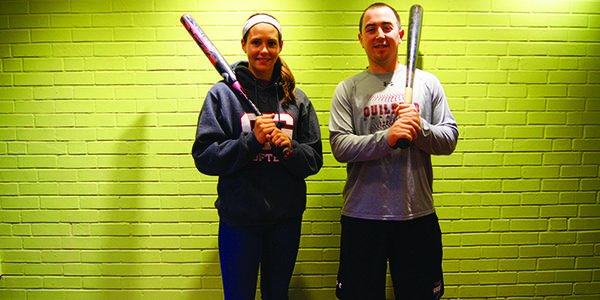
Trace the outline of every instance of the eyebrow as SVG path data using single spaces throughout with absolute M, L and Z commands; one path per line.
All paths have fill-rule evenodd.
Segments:
M 377 26 L 377 23 L 369 23 L 365 25 L 364 29 L 368 29 L 366 28 Z M 391 22 L 385 21 L 380 23 L 382 24 L 380 25 L 391 25 L 389 24 L 393 25 L 395 23 Z

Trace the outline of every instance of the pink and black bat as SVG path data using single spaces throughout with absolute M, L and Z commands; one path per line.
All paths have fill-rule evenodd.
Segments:
M 260 111 L 248 97 L 243 90 L 234 73 L 230 66 L 211 41 L 201 28 L 195 21 L 192 16 L 188 14 L 183 14 L 180 19 L 181 22 L 215 68 L 233 92 L 237 94 L 239 99 L 249 106 L 253 113 L 258 116 L 261 115 Z
M 410 104 L 412 103 L 414 79 L 416 67 L 422 22 L 423 12 L 423 8 L 419 5 L 415 4 L 410 9 L 407 45 L 406 68 L 406 83 L 405 88 L 404 103 Z M 399 140 L 396 145 L 396 148 L 407 149 L 410 145 L 410 141 L 404 138 Z

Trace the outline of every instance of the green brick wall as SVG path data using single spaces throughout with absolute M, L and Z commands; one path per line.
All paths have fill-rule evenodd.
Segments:
M 284 24 L 284 55 L 295 74 L 299 85 L 315 103 L 321 121 L 326 161 L 320 173 L 308 179 L 309 197 L 299 255 L 292 284 L 292 299 L 333 299 L 340 229 L 338 225 L 345 168 L 330 155 L 327 126 L 330 101 L 336 83 L 364 68 L 367 63 L 356 36 L 359 15 L 370 1 L 305 0 L 299 1 L 109 0 L 0 0 L 0 299 L 221 299 L 217 241 L 217 214 L 213 207 L 216 178 L 197 173 L 189 154 L 202 98 L 219 77 L 178 21 L 182 13 L 191 12 L 230 63 L 244 57 L 239 44 L 241 23 L 254 11 L 269 11 Z M 425 9 L 420 67 L 440 77 L 460 127 L 460 141 L 454 155 L 435 158 L 435 199 L 444 235 L 444 262 L 447 299 L 598 299 L 600 295 L 600 1 L 453 0 L 449 1 L 419 1 Z M 404 24 L 412 2 L 396 2 Z

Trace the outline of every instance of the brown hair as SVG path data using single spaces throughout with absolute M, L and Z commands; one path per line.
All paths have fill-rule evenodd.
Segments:
M 284 97 L 282 100 L 282 106 L 289 103 L 295 101 L 296 97 L 295 90 L 295 79 L 293 75 L 291 70 L 285 61 L 279 55 L 278 62 L 281 66 L 281 75 L 282 86 L 284 93 Z M 247 19 L 249 19 L 256 15 L 266 15 L 276 19 L 272 16 L 268 14 L 264 13 L 255 13 Z M 281 43 L 282 40 L 282 34 L 278 29 L 278 38 Z M 243 37 L 244 42 L 247 42 L 248 31 Z
M 369 10 L 373 8 L 383 7 L 387 7 L 391 9 L 396 17 L 397 21 L 398 28 L 402 28 L 401 27 L 400 17 L 398 13 L 394 8 L 389 5 L 385 3 L 379 2 L 372 4 L 365 9 L 362 14 L 359 21 L 359 33 L 362 33 L 362 25 L 365 13 Z

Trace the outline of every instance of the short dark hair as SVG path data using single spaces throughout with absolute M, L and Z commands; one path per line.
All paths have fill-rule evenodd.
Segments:
M 391 6 L 385 3 L 380 2 L 376 2 L 367 7 L 363 12 L 360 18 L 359 25 L 359 33 L 362 33 L 362 25 L 365 13 L 369 10 L 373 8 L 383 7 L 387 7 L 391 9 L 393 12 L 397 20 L 397 24 L 400 29 L 401 25 L 401 24 L 399 15 L 397 11 Z

